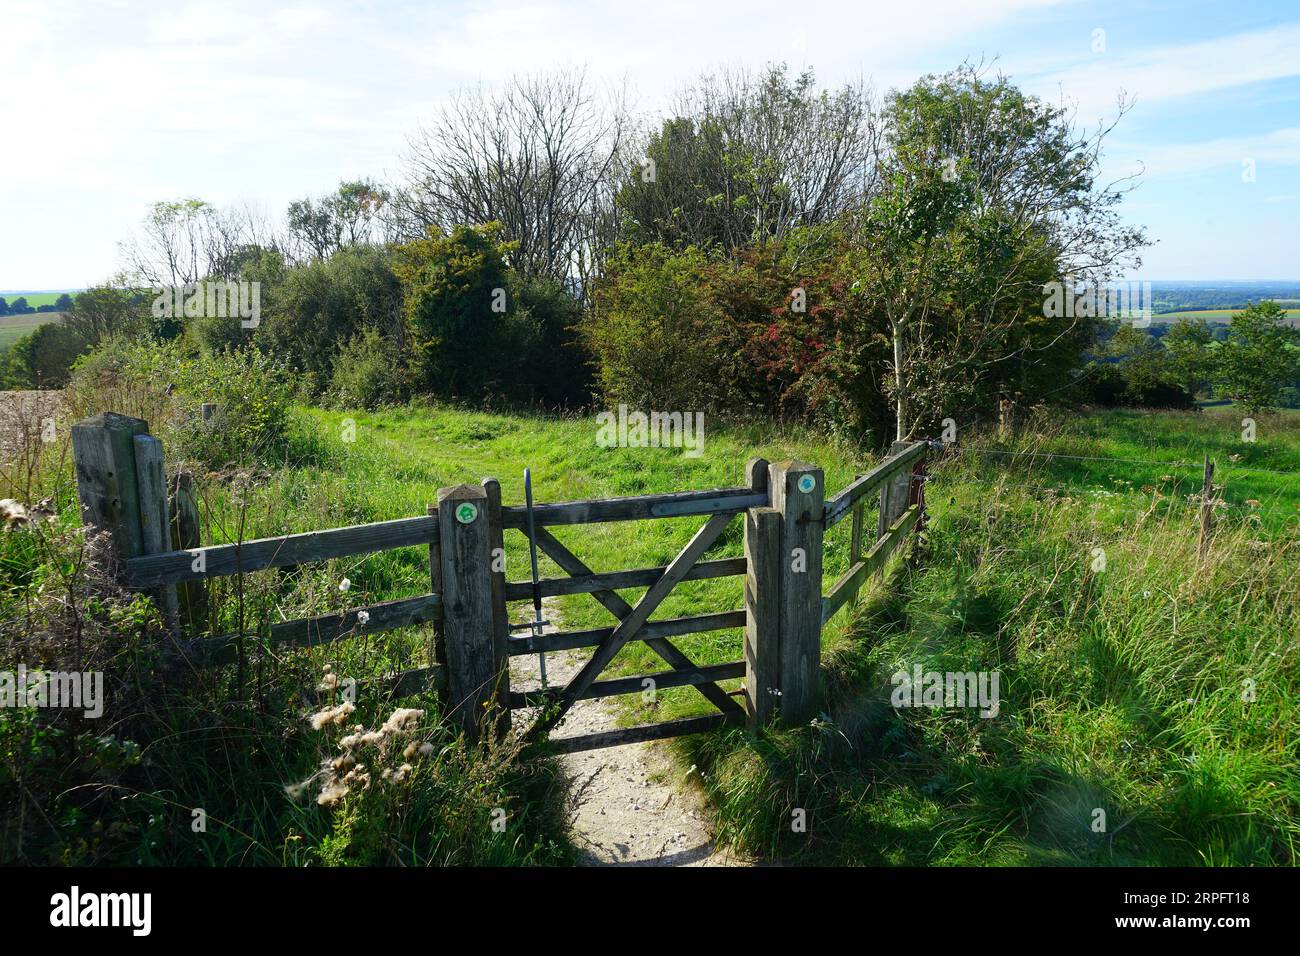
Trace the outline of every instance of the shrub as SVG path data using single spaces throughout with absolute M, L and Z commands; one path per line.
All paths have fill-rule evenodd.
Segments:
M 318 260 L 285 272 L 277 287 L 264 304 L 262 323 L 254 334 L 254 342 L 260 350 L 295 369 L 310 374 L 317 387 L 329 386 L 340 347 L 366 328 L 373 328 L 390 340 L 400 340 L 403 333 L 401 322 L 402 291 L 388 250 L 370 246 L 357 246 L 342 249 L 327 260 Z
M 223 353 L 192 353 L 181 343 L 137 343 L 114 339 L 107 342 L 79 362 L 64 399 L 73 420 L 109 410 L 147 420 L 153 433 L 162 437 L 169 453 L 213 467 L 281 461 L 290 450 L 290 410 L 298 389 L 287 369 L 265 354 L 249 348 Z M 205 423 L 197 413 L 204 402 L 218 406 L 216 416 Z
M 381 405 L 399 403 L 409 397 L 412 381 L 410 360 L 401 343 L 385 339 L 375 328 L 365 328 L 341 347 L 333 365 L 333 374 L 326 396 L 330 403 L 338 407 L 375 409 Z
M 510 282 L 505 258 L 512 247 L 499 239 L 501 225 L 494 222 L 482 227 L 458 225 L 447 237 L 434 235 L 399 247 L 396 272 L 405 284 L 406 319 L 421 385 L 445 397 L 476 397 L 504 392 L 530 338 L 526 322 L 519 321 L 518 303 L 508 293 Z

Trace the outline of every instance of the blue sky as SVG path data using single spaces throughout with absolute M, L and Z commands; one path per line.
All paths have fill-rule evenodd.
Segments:
M 197 196 L 222 205 L 246 203 L 276 215 L 294 198 L 327 190 L 343 178 L 395 176 L 407 135 L 454 89 L 552 65 L 585 65 L 601 82 L 626 83 L 644 112 L 663 111 L 675 91 L 705 68 L 783 60 L 794 66 L 811 65 L 828 86 L 861 74 L 883 91 L 967 60 L 992 59 L 1029 92 L 1075 104 L 1081 123 L 1112 115 L 1121 89 L 1137 102 L 1111 138 L 1105 167 L 1111 176 L 1147 170 L 1124 210 L 1156 240 L 1137 279 L 1300 279 L 1300 4 L 1283 2 L 1086 2 L 1082 0 L 913 0 L 885 3 L 804 1 L 688 2 L 395 2 L 279 4 L 270 0 L 215 2 L 0 0 L 0 114 L 7 144 L 0 152 L 0 290 L 80 287 L 106 278 L 120 265 L 117 247 L 153 200 Z

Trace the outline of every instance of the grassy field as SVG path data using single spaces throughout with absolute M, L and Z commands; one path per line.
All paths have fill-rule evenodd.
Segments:
M 857 616 L 842 613 L 824 633 L 828 708 L 816 727 L 771 736 L 754 749 L 739 733 L 690 738 L 674 746 L 700 770 L 725 840 L 771 856 L 842 863 L 1294 863 L 1300 798 L 1293 741 L 1300 738 L 1294 645 L 1300 626 L 1295 539 L 1300 513 L 1300 417 L 1261 419 L 1257 443 L 1242 442 L 1239 421 L 1229 408 L 1197 414 L 1115 412 L 1040 425 L 1011 442 L 976 436 L 936 469 L 928 492 L 932 517 L 922 558 L 873 586 Z M 292 468 L 268 477 L 245 514 L 247 537 L 419 514 L 441 486 L 497 476 L 508 504 L 522 501 L 522 468 L 531 466 L 539 502 L 739 484 L 747 457 L 798 457 L 826 468 L 828 490 L 842 487 L 871 457 L 794 432 L 762 427 L 715 432 L 698 460 L 667 449 L 597 449 L 590 420 L 530 420 L 471 412 L 409 408 L 377 413 L 308 412 L 331 442 L 355 418 L 356 442 L 337 442 L 328 466 Z M 937 670 L 1001 670 L 1004 711 L 993 722 L 949 711 L 900 711 L 888 706 L 889 674 L 918 662 Z M 558 536 L 597 571 L 668 562 L 700 523 L 684 519 L 559 529 Z M 410 549 L 341 563 L 330 574 L 349 577 L 367 600 L 419 593 L 427 586 L 426 553 Z M 1214 547 L 1204 563 L 1196 558 L 1196 502 L 1203 452 L 1217 458 L 1223 490 Z M 656 618 L 741 607 L 738 578 L 679 585 Z M 629 723 L 708 712 L 693 690 L 662 690 L 652 709 L 629 703 Z M 741 657 L 741 634 L 724 631 L 681 639 L 682 649 L 698 663 L 717 663 Z M 558 602 L 566 627 L 607 626 L 610 616 L 586 595 Z M 643 645 L 623 649 L 611 671 L 636 674 L 663 668 Z M 847 565 L 847 531 L 838 529 L 827 539 L 827 586 Z M 507 533 L 508 577 L 527 578 L 525 541 Z M 735 522 L 710 557 L 741 553 L 741 526 Z M 789 813 L 800 806 L 810 812 L 807 835 L 789 832 Z M 1098 808 L 1110 816 L 1105 834 L 1089 829 Z M 1110 557 L 1105 573 L 1090 571 L 1098 547 Z M 1247 678 L 1258 688 L 1255 704 L 1238 700 Z M 543 558 L 543 576 L 562 575 Z
M 1111 412 L 1033 422 L 1017 436 L 963 435 L 960 450 L 935 463 L 927 492 L 931 520 L 918 553 L 900 556 L 823 634 L 825 710 L 813 725 L 749 739 L 741 732 L 697 735 L 670 745 L 711 802 L 721 840 L 762 856 L 800 861 L 885 864 L 1118 863 L 1148 864 L 1295 863 L 1300 801 L 1297 553 L 1300 518 L 1300 415 L 1262 417 L 1256 443 L 1241 441 L 1239 412 L 1218 407 L 1201 413 Z M 416 405 L 373 413 L 298 409 L 301 452 L 292 466 L 199 474 L 208 542 L 215 543 L 422 514 L 440 487 L 498 477 L 506 504 L 522 502 L 522 469 L 531 467 L 538 502 L 738 485 L 749 457 L 798 458 L 823 466 L 832 493 L 868 465 L 873 456 L 796 429 L 760 426 L 707 430 L 701 458 L 670 449 L 601 449 L 592 419 L 542 419 Z M 255 680 L 262 706 L 248 714 L 222 705 L 220 730 L 280 744 L 238 752 L 235 766 L 215 775 L 200 748 L 162 777 L 179 806 L 204 806 L 229 825 L 201 851 L 208 862 L 332 863 L 352 860 L 553 863 L 570 859 L 549 764 L 500 764 L 467 809 L 448 796 L 482 772 L 463 760 L 420 777 L 423 811 L 399 818 L 355 809 L 333 816 L 286 801 L 283 790 L 321 759 L 292 707 L 292 688 L 307 689 L 326 667 L 359 678 L 430 663 L 429 632 L 415 629 L 298 651 L 220 678 L 233 686 Z M 428 549 L 410 548 L 315 566 L 247 575 L 240 590 L 216 594 L 222 631 L 428 591 Z M 697 518 L 557 528 L 558 537 L 597 572 L 668 563 L 700 525 Z M 896 709 L 890 705 L 891 674 L 916 664 L 939 671 L 999 671 L 1002 711 L 987 721 L 973 711 Z M 740 578 L 682 583 L 655 618 L 740 608 Z M 1195 553 L 1201 455 L 1215 456 L 1223 489 L 1210 553 Z M 709 712 L 692 689 L 665 689 L 650 708 L 624 697 L 628 723 Z M 680 648 L 699 664 L 740 659 L 741 633 L 731 630 L 680 638 Z M 526 836 L 486 843 L 464 828 L 500 804 L 524 822 Z M 567 628 L 606 626 L 613 620 L 589 595 L 560 598 L 551 613 Z M 848 521 L 827 536 L 826 588 L 848 565 Z M 637 674 L 664 669 L 643 645 L 621 651 L 610 671 Z M 528 578 L 526 540 L 507 531 L 507 577 Z M 403 702 L 364 700 L 356 718 L 377 723 L 393 705 L 432 706 L 423 695 Z M 707 557 L 741 554 L 742 527 L 737 519 Z M 194 861 L 185 845 L 155 852 L 161 862 Z M 59 510 L 75 521 L 71 484 L 57 491 Z M 171 716 L 171 726 L 199 735 L 200 717 Z M 154 820 L 176 815 L 166 804 L 141 803 Z M 805 833 L 789 826 L 796 810 L 807 813 Z M 428 847 L 428 833 L 450 827 L 452 835 Z M 1092 830 L 1098 809 L 1107 815 L 1104 833 Z M 542 576 L 564 576 L 543 556 Z
M 1241 309 L 1211 309 L 1207 310 L 1195 310 L 1164 313 L 1157 313 L 1152 316 L 1153 322 L 1166 323 L 1174 323 L 1183 319 L 1192 320 L 1200 320 L 1211 323 L 1229 323 L 1233 315 L 1243 310 Z M 1293 300 L 1278 300 L 1279 305 L 1288 312 L 1287 321 L 1293 325 L 1300 321 L 1300 315 L 1296 314 L 1300 306 L 1300 302 Z
M 38 308 L 43 305 L 52 305 L 65 293 L 61 291 L 42 293 L 1 293 L 0 297 L 5 298 L 11 305 L 17 298 L 24 298 L 32 308 Z M 67 294 L 76 294 L 71 292 Z
M 14 316 L 0 316 L 0 352 L 5 349 L 40 326 L 51 321 L 61 320 L 62 313 L 33 313 Z

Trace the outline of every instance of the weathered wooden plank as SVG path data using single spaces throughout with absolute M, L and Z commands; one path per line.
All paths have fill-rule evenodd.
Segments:
M 435 593 L 416 597 L 399 599 L 335 613 L 279 623 L 270 627 L 269 642 L 272 647 L 311 647 L 353 635 L 361 630 L 372 634 L 441 620 L 442 614 L 441 597 Z M 232 662 L 236 659 L 237 634 L 225 634 L 194 640 L 185 646 L 183 653 L 195 667 L 215 666 Z M 362 626 L 359 616 L 363 612 L 370 619 Z
M 501 729 L 501 714 L 490 714 L 491 709 L 507 710 L 502 678 L 506 668 L 504 655 L 498 662 L 492 635 L 492 602 L 490 573 L 489 523 L 487 515 L 487 492 L 480 486 L 464 484 L 439 490 L 438 497 L 444 612 L 443 626 L 448 675 L 448 714 L 471 741 L 490 728 Z
M 826 501 L 825 508 L 824 527 L 829 528 L 841 521 L 861 499 L 893 477 L 901 469 L 905 469 L 926 452 L 926 442 L 900 443 L 895 442 L 889 456 Z M 893 449 L 900 447 L 904 450 L 896 453 Z
M 172 551 L 168 518 L 167 490 L 163 446 L 157 438 L 147 434 L 138 434 L 133 437 L 135 466 L 142 551 L 143 555 Z M 160 611 L 166 628 L 173 637 L 179 636 L 179 604 L 175 587 L 166 585 L 151 590 L 153 597 Z
M 544 529 L 536 528 L 535 533 L 539 547 L 567 573 L 591 576 L 590 569 L 550 533 Z M 694 666 L 690 659 L 663 636 L 649 632 L 644 627 L 639 637 L 644 640 L 648 647 L 675 669 L 682 669 Z M 615 618 L 621 621 L 631 614 L 633 607 L 611 589 L 590 592 Z M 740 711 L 740 706 L 720 688 L 711 684 L 699 685 L 699 692 L 722 711 L 727 712 Z M 607 634 L 600 642 L 609 638 Z
M 127 563 L 127 580 L 131 586 L 143 588 L 205 578 L 245 573 L 269 568 L 325 561 L 329 559 L 405 547 L 430 544 L 438 535 L 438 519 L 435 514 L 333 529 L 296 534 L 203 548 L 205 571 L 193 571 L 195 555 L 188 551 L 176 551 L 130 559 Z
M 138 505 L 138 486 L 134 459 L 135 455 L 134 436 L 148 434 L 148 425 L 145 421 L 106 411 L 74 424 L 71 431 L 73 453 L 78 493 L 84 524 L 98 530 L 111 532 L 114 551 L 120 560 L 128 561 L 142 554 L 143 542 Z
M 913 505 L 895 523 L 883 538 L 874 545 L 863 559 L 851 567 L 836 583 L 822 602 L 822 623 L 826 623 L 854 596 L 869 577 L 881 568 L 889 556 L 903 540 L 917 523 L 921 514 L 920 505 Z
M 581 524 L 735 512 L 767 504 L 766 494 L 756 494 L 751 488 L 731 488 L 634 496 L 536 505 L 534 509 L 536 526 Z M 504 527 L 522 529 L 526 527 L 526 508 L 517 506 L 503 508 Z
M 746 513 L 745 546 L 748 568 L 745 584 L 745 604 L 746 610 L 744 655 L 747 666 L 746 683 L 746 706 L 750 730 L 757 730 L 768 723 L 775 712 L 780 690 L 781 671 L 780 626 L 780 575 L 782 518 L 780 512 L 772 508 L 757 508 Z
M 482 480 L 482 487 L 486 497 L 485 518 L 488 524 L 488 551 L 491 617 L 491 637 L 494 663 L 499 668 L 498 681 L 498 700 L 508 700 L 509 688 L 508 648 L 509 626 L 508 610 L 504 594 L 505 580 L 505 557 L 501 508 L 501 493 L 498 481 L 492 477 Z M 509 731 L 509 712 L 503 712 L 501 716 L 505 723 L 502 732 Z
M 188 472 L 179 472 L 170 479 L 171 493 L 169 497 L 170 547 L 166 549 L 192 552 L 201 548 L 201 524 L 197 499 L 194 492 L 192 475 Z M 190 633 L 197 634 L 209 627 L 208 593 L 206 580 L 196 580 L 180 584 L 178 593 L 181 622 Z
M 566 578 L 544 579 L 538 583 L 542 597 L 616 590 L 650 586 L 662 576 L 668 566 L 601 573 L 589 573 Z M 734 557 L 699 563 L 684 576 L 683 580 L 698 580 L 745 574 L 745 557 Z M 506 582 L 505 595 L 507 601 L 529 600 L 532 596 L 532 582 Z
M 911 499 L 911 469 L 894 470 L 881 488 L 878 521 L 877 539 L 883 537 L 908 507 Z M 911 443 L 896 441 L 891 444 L 890 460 L 903 456 L 911 449 L 915 449 L 918 444 L 921 448 L 915 452 L 918 456 L 924 453 L 925 447 L 924 443 Z
M 732 611 L 690 616 L 647 622 L 633 640 L 648 642 L 657 639 L 746 626 L 747 612 L 741 609 Z M 511 656 L 520 656 L 542 652 L 550 652 L 598 645 L 613 632 L 613 626 L 601 628 L 562 632 L 555 632 L 536 637 L 529 635 L 509 637 L 507 641 L 508 651 Z
M 824 477 L 821 468 L 794 460 L 771 464 L 769 483 L 773 508 L 781 512 L 781 541 L 778 573 L 780 584 L 780 689 L 779 710 L 781 722 L 788 726 L 806 723 L 816 715 L 819 689 L 822 594 L 823 495 Z
M 674 737 L 717 729 L 741 723 L 744 719 L 742 712 L 723 714 L 715 714 L 605 731 L 574 737 L 549 738 L 548 748 L 559 753 L 570 753 Z
M 644 624 L 650 615 L 704 552 L 714 544 L 732 518 L 733 514 L 715 514 L 696 534 L 670 565 L 662 576 L 621 620 L 609 637 L 605 639 L 565 689 L 553 711 L 543 716 L 533 727 L 530 734 L 547 732 L 562 719 L 582 692 L 584 692 L 624 645 Z
M 589 699 L 633 693 L 639 693 L 646 689 L 645 681 L 652 681 L 655 690 L 683 686 L 695 686 L 727 679 L 733 679 L 745 676 L 745 661 L 737 661 L 723 664 L 707 665 L 593 682 L 577 699 Z M 524 692 L 512 692 L 509 699 L 511 708 L 534 707 L 557 700 L 561 693 L 561 688 L 553 688 Z

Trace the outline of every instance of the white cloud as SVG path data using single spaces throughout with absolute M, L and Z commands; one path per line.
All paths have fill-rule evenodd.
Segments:
M 1108 30 L 1106 52 L 1095 54 L 1081 52 L 1067 68 L 1051 68 L 1049 60 L 1023 61 L 1018 69 L 1007 68 L 1018 76 L 1029 77 L 1038 93 L 1053 96 L 1059 90 L 1078 105 L 1080 117 L 1086 120 L 1113 114 L 1117 95 L 1123 92 L 1140 103 L 1191 96 L 1248 84 L 1300 75 L 1300 22 L 1170 47 L 1154 49 L 1135 47 L 1131 38 L 1118 29 Z

